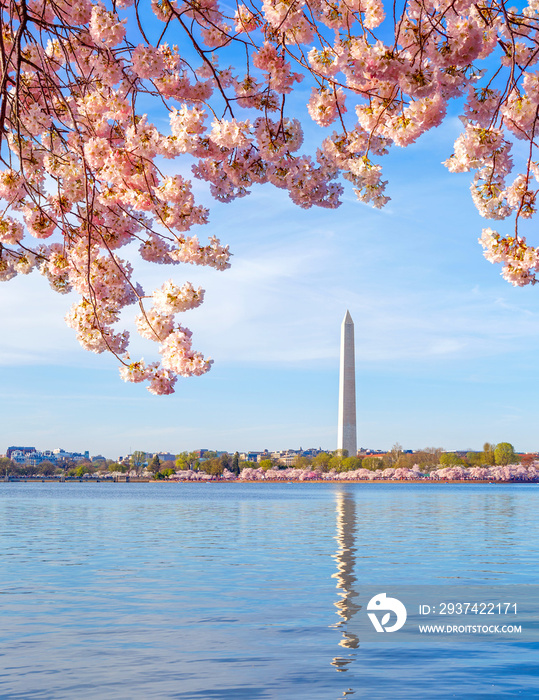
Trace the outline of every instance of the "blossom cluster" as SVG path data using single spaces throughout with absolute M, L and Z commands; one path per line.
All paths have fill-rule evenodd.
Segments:
M 134 277 L 135 264 L 120 249 L 135 244 L 143 260 L 165 265 L 194 264 L 225 270 L 229 265 L 230 250 L 213 235 L 205 244 L 191 228 L 209 223 L 209 210 L 197 203 L 190 178 L 169 172 L 168 162 L 188 157 L 193 177 L 205 182 L 214 200 L 225 202 L 248 195 L 254 185 L 269 184 L 287 191 L 297 206 L 337 208 L 343 189 L 341 178 L 350 182 L 360 201 L 382 208 L 388 201 L 380 160 L 392 146 L 407 147 L 443 121 L 450 99 L 464 98 L 463 128 L 445 165 L 452 172 L 473 172 L 472 198 L 482 216 L 489 219 L 515 218 L 515 236 L 505 238 L 486 228 L 481 239 L 488 260 L 503 263 L 503 276 L 516 286 L 535 282 L 539 254 L 518 232 L 518 221 L 535 216 L 539 176 L 536 148 L 539 107 L 539 6 L 535 0 L 518 11 L 501 0 L 407 0 L 387 11 L 381 0 L 265 0 L 231 7 L 216 0 L 188 3 L 154 1 L 139 15 L 140 4 L 127 0 L 9 0 L 0 7 L 3 76 L 0 117 L 0 281 L 38 270 L 58 293 L 76 292 L 80 297 L 65 318 L 84 347 L 94 352 L 112 352 L 121 360 L 124 380 L 147 383 L 154 394 L 172 393 L 177 377 L 203 374 L 212 364 L 191 346 L 191 334 L 175 317 L 202 304 L 204 292 L 187 282 L 170 281 L 148 294 Z M 139 305 L 135 326 L 142 337 L 155 342 L 161 361 L 147 363 L 129 358 L 129 330 L 121 327 L 124 307 Z M 322 131 L 316 153 L 306 152 L 297 98 L 307 94 L 304 116 Z
M 526 244 L 526 238 L 522 236 L 511 236 L 503 237 L 493 229 L 483 229 L 479 242 L 483 246 L 485 258 L 491 262 L 503 264 L 502 273 L 503 277 L 514 286 L 523 286 L 527 284 L 535 284 L 537 280 L 536 274 L 539 269 L 539 250 Z

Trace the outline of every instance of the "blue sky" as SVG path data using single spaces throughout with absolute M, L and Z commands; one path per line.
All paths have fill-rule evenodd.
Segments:
M 206 288 L 206 302 L 180 319 L 194 331 L 194 346 L 216 361 L 208 376 L 178 381 L 176 393 L 169 397 L 152 397 L 143 386 L 122 383 L 113 357 L 92 355 L 81 349 L 62 319 L 73 299 L 54 294 L 40 275 L 0 284 L 0 379 L 2 387 L 0 453 L 13 444 L 33 445 L 42 449 L 89 450 L 113 458 L 135 449 L 178 451 L 198 448 L 252 450 L 309 447 L 336 448 L 340 324 L 348 308 L 355 323 L 358 409 L 358 445 L 388 450 L 397 440 L 406 448 L 481 449 L 484 442 L 510 441 L 519 452 L 539 449 L 536 435 L 539 333 L 538 292 L 532 288 L 515 289 L 501 279 L 499 269 L 485 261 L 477 239 L 487 222 L 478 216 L 469 195 L 469 175 L 450 175 L 440 162 L 449 156 L 461 124 L 453 117 L 408 150 L 395 150 L 384 162 L 391 202 L 380 212 L 358 203 L 349 187 L 340 210 L 299 210 L 284 193 L 269 186 L 257 189 L 250 197 L 227 205 L 212 204 L 204 184 L 193 184 L 198 199 L 212 208 L 210 225 L 196 232 L 201 236 L 217 234 L 233 251 L 232 268 L 225 273 L 188 266 L 165 268 L 137 263 L 139 277 L 148 292 L 170 276 L 181 283 L 187 279 Z M 134 337 L 134 352 L 152 360 L 153 344 Z M 510 223 L 501 222 L 498 230 L 507 231 Z M 177 170 L 186 173 L 186 165 L 179 161 Z

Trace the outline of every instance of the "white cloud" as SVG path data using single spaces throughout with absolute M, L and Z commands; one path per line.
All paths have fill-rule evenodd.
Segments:
M 200 230 L 230 241 L 234 255 L 231 269 L 224 272 L 190 266 L 166 267 L 139 262 L 135 268 L 148 294 L 170 276 L 179 281 L 186 279 L 207 289 L 204 306 L 177 318 L 194 331 L 194 346 L 220 363 L 277 364 L 317 364 L 337 361 L 340 323 L 348 307 L 355 321 L 357 354 L 361 363 L 416 362 L 507 353 L 517 339 L 535 347 L 539 339 L 535 296 L 527 290 L 515 290 L 492 274 L 495 270 L 479 256 L 465 268 L 460 263 L 464 244 L 456 238 L 453 251 L 444 249 L 443 221 L 431 242 L 430 226 L 414 224 L 406 210 L 395 215 L 389 229 L 382 228 L 387 218 L 361 207 L 345 204 L 340 212 L 296 212 L 281 192 L 273 198 L 269 190 L 258 191 L 250 200 L 214 210 L 218 224 Z M 35 275 L 0 285 L 0 316 L 3 325 L 0 340 L 0 364 L 69 364 L 110 367 L 110 362 L 83 352 L 63 318 L 73 299 L 53 293 L 42 277 Z M 132 332 L 132 357 L 156 358 L 157 347 Z M 126 323 L 130 324 L 137 310 L 131 309 L 124 314 Z M 453 276 L 455 264 L 460 277 Z

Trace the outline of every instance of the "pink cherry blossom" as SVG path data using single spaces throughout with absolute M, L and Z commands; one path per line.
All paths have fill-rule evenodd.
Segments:
M 532 0 L 521 9 L 490 1 L 480 6 L 468 0 L 406 0 L 399 8 L 374 0 L 350 0 L 331 3 L 263 0 L 230 8 L 218 0 L 202 0 L 194 4 L 151 1 L 146 8 L 132 0 L 30 0 L 1 7 L 3 84 L 0 130 L 2 137 L 0 180 L 0 280 L 6 281 L 36 269 L 57 293 L 75 292 L 80 297 L 65 317 L 85 349 L 117 355 L 126 381 L 147 382 L 152 394 L 172 393 L 177 377 L 206 373 L 212 363 L 191 347 L 191 335 L 175 318 L 203 304 L 203 290 L 168 271 L 156 290 L 146 290 L 134 277 L 136 250 L 144 261 L 181 269 L 184 262 L 226 271 L 232 258 L 227 244 L 191 229 L 210 223 L 210 211 L 198 202 L 191 176 L 220 204 L 249 195 L 254 185 L 272 185 L 286 191 L 297 206 L 336 208 L 347 185 L 361 202 L 382 208 L 389 200 L 382 162 L 391 146 L 406 147 L 443 122 L 451 100 L 463 100 L 461 133 L 444 163 L 450 172 L 471 172 L 471 198 L 484 219 L 513 219 L 511 236 L 485 227 L 480 240 L 488 260 L 502 266 L 502 276 L 515 287 L 537 282 L 538 248 L 519 234 L 519 221 L 536 217 L 539 185 L 539 158 L 536 151 L 539 113 L 539 1 Z M 133 325 L 163 358 L 146 364 L 128 359 L 129 333 L 121 311 L 131 304 L 140 308 Z M 152 13 L 163 33 L 158 39 L 147 13 Z M 311 121 L 308 140 L 304 140 L 304 120 Z M 357 478 L 372 478 L 358 470 Z

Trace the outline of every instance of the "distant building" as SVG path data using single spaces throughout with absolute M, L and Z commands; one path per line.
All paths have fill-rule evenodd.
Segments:
M 80 461 L 85 458 L 81 453 L 74 453 L 68 452 L 60 448 L 53 450 L 54 461 L 58 462 L 67 461 Z
M 299 450 L 285 450 L 287 451 L 282 451 L 271 453 L 271 458 L 279 465 L 289 467 L 295 464 L 297 459 L 301 454 Z
M 15 446 L 11 446 L 7 448 L 6 457 L 9 459 L 13 458 L 12 457 L 12 453 L 16 451 L 20 453 L 27 454 L 32 452 L 36 452 L 36 448 L 34 447 L 25 447 Z
M 323 449 L 319 448 L 309 448 L 309 449 L 301 451 L 301 456 L 308 457 L 313 457 L 321 453 Z
M 26 453 L 21 450 L 15 450 L 11 452 L 11 460 L 17 464 L 35 466 L 39 465 L 43 462 L 48 461 L 54 464 L 56 461 L 55 455 L 50 451 L 40 451 L 34 450 Z
M 241 461 L 246 461 L 254 463 L 259 463 L 264 460 L 271 459 L 277 464 L 283 466 L 294 466 L 298 457 L 313 457 L 322 452 L 322 449 L 312 448 L 306 450 L 298 449 L 290 449 L 271 452 L 267 450 L 260 452 L 252 451 L 239 453 L 239 457 Z
M 239 454 L 239 459 L 242 461 L 254 462 L 258 462 L 258 456 L 262 453 L 256 452 L 243 452 Z
M 160 462 L 171 461 L 175 461 L 176 457 L 177 456 L 173 454 L 168 452 L 160 452 L 153 455 L 158 457 L 160 461 Z
M 11 460 L 17 464 L 35 466 L 44 461 L 48 461 L 55 465 L 65 460 L 79 462 L 86 458 L 89 453 L 75 453 L 67 452 L 60 448 L 53 450 L 45 450 L 41 451 L 37 450 L 33 447 L 9 447 L 7 453 Z
M 23 465 L 27 463 L 27 454 L 21 450 L 15 449 L 10 448 L 6 454 L 9 454 L 9 458 L 16 464 L 23 464 Z M 33 452 L 35 453 L 35 449 Z

